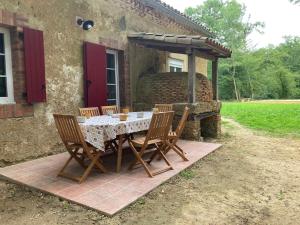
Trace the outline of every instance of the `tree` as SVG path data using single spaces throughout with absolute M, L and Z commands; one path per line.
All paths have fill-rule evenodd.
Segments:
M 214 31 L 218 40 L 226 46 L 232 49 L 232 58 L 224 60 L 220 60 L 219 73 L 219 85 L 220 97 L 224 99 L 257 98 L 255 99 L 300 98 L 300 37 L 285 37 L 285 41 L 277 46 L 269 46 L 257 50 L 251 49 L 247 46 L 247 37 L 253 30 L 261 31 L 264 24 L 260 22 L 250 23 L 250 16 L 246 14 L 246 10 L 245 6 L 238 3 L 234 0 L 206 0 L 202 5 L 195 8 L 188 8 L 185 12 L 196 20 L 203 23 Z
M 285 65 L 287 67 L 293 72 L 295 72 L 300 71 L 300 37 L 296 37 L 286 36 L 285 38 L 285 42 L 279 45 L 278 50 L 282 52 L 281 60 Z
M 284 99 L 289 98 L 300 98 L 300 65 L 299 67 L 300 39 L 297 37 L 287 37 L 285 42 L 276 47 L 270 46 L 253 51 L 253 50 L 243 54 L 241 58 L 241 63 L 243 70 L 238 72 L 240 73 L 239 78 L 242 83 L 242 94 L 248 96 L 252 93 L 248 94 L 249 90 L 245 80 L 241 79 L 244 77 L 250 77 L 252 89 L 253 98 L 280 98 Z
M 289 0 L 291 3 L 296 4 L 300 4 L 300 0 Z
M 246 9 L 245 5 L 241 4 L 234 0 L 222 1 L 224 0 L 206 0 L 203 4 L 198 6 L 194 8 L 190 7 L 185 10 L 185 13 L 190 16 L 194 19 L 212 29 L 216 35 L 216 39 L 224 45 L 232 50 L 232 58 L 225 60 L 224 65 L 230 68 L 224 68 L 227 73 L 220 73 L 224 76 L 231 76 L 231 79 L 222 79 L 227 81 L 231 80 L 234 90 L 236 99 L 239 100 L 240 96 L 239 83 L 237 79 L 237 68 L 240 64 L 239 59 L 241 56 L 241 54 L 247 50 L 247 36 L 255 30 L 261 33 L 261 30 L 265 25 L 261 22 L 250 23 L 250 15 L 246 15 Z

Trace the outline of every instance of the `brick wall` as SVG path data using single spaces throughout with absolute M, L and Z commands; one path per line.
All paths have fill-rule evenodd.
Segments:
M 137 101 L 135 102 L 135 106 L 147 109 L 151 108 L 156 103 L 178 103 L 187 102 L 188 96 L 187 97 L 188 73 L 159 73 L 157 74 L 149 74 L 143 75 L 139 78 L 137 88 Z M 196 102 L 212 102 L 212 93 L 211 82 L 207 78 L 207 77 L 201 74 L 196 74 Z
M 190 108 L 190 115 L 181 137 L 185 139 L 200 141 L 205 137 L 212 137 L 216 138 L 220 135 L 221 127 L 221 123 L 220 110 L 221 106 L 220 102 L 213 100 L 211 81 L 208 80 L 207 76 L 198 73 L 196 76 L 196 103 L 190 104 L 186 103 L 188 98 L 187 94 L 188 82 L 188 74 L 184 72 L 182 73 L 166 73 L 144 74 L 139 77 L 137 85 L 136 98 L 137 100 L 134 104 L 134 109 L 138 111 L 141 110 L 151 110 L 156 103 L 166 103 L 173 104 L 173 110 L 175 111 L 175 115 L 173 123 L 173 127 L 176 127 L 181 119 L 184 107 L 187 106 Z M 212 115 L 201 119 L 201 115 L 212 113 Z
M 14 96 L 15 104 L 0 104 L 0 119 L 7 118 L 13 118 L 20 117 L 33 116 L 33 106 L 27 103 L 26 100 L 25 77 L 24 60 L 23 36 L 22 33 L 23 31 L 22 26 L 26 26 L 28 19 L 16 13 L 12 13 L 4 10 L 0 10 L 0 25 L 5 27 L 10 30 L 12 61 L 13 84 L 14 90 Z

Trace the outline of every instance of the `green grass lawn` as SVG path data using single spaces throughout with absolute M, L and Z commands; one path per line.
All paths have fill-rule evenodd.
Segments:
M 266 131 L 273 134 L 285 135 L 300 136 L 300 104 L 276 103 L 270 103 L 248 102 L 244 103 L 230 102 L 223 102 L 221 114 L 226 117 L 231 118 L 243 125 L 257 130 Z

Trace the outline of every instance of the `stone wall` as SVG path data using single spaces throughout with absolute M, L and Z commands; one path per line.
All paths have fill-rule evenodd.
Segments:
M 220 114 L 217 114 L 200 120 L 201 126 L 201 136 L 204 137 L 211 137 L 215 138 L 220 136 L 221 134 L 221 118 Z
M 173 107 L 175 114 L 173 122 L 174 129 L 178 124 L 181 118 L 183 113 L 186 106 L 190 108 L 190 113 L 184 129 L 182 134 L 182 138 L 184 139 L 200 141 L 207 137 L 216 138 L 221 134 L 221 117 L 220 115 L 221 103 L 217 101 L 213 101 L 209 102 L 200 102 L 191 104 L 185 103 L 174 103 Z
M 0 11 L 12 13 L 18 13 L 24 17 L 29 27 L 44 31 L 47 102 L 32 105 L 27 118 L 20 115 L 15 118 L 0 119 L 0 161 L 12 162 L 54 153 L 55 152 L 64 151 L 57 133 L 52 116 L 53 113 L 78 114 L 78 107 L 83 107 L 83 76 L 82 49 L 83 41 L 105 44 L 109 48 L 120 50 L 120 55 L 123 55 L 124 70 L 120 78 L 122 82 L 121 89 L 122 105 L 130 105 L 135 86 L 130 86 L 133 80 L 141 70 L 147 71 L 151 66 L 141 65 L 142 68 L 135 73 L 134 69 L 138 64 L 129 64 L 130 60 L 128 48 L 127 36 L 128 32 L 138 32 L 142 31 L 149 32 L 184 34 L 195 34 L 192 30 L 185 26 L 177 23 L 171 18 L 156 11 L 145 7 L 139 0 L 52 0 L 48 1 L 26 0 L 0 0 Z M 92 19 L 95 23 L 95 27 L 89 31 L 84 31 L 75 24 L 75 16 L 80 16 L 86 19 Z M 147 59 L 153 58 L 152 53 L 142 62 L 147 64 Z M 141 52 L 141 55 L 136 55 L 136 61 L 140 59 L 145 52 Z M 8 107 L 8 111 L 16 109 Z M 14 72 L 13 77 L 19 76 Z M 8 27 L 12 30 L 16 28 Z M 1 16 L 6 15 L 4 12 Z
M 134 105 L 136 109 L 144 109 L 148 110 L 152 108 L 156 103 L 178 103 L 187 102 L 188 97 L 187 93 L 188 77 L 188 73 L 182 72 L 184 73 L 165 73 L 147 74 L 143 74 L 139 77 L 137 87 L 137 92 L 136 101 Z M 212 90 L 211 83 L 206 76 L 197 73 L 196 78 L 196 102 L 211 102 L 213 98 L 212 95 Z

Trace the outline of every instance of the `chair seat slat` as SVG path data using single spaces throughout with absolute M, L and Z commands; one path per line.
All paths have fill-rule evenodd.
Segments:
M 159 112 L 165 112 L 172 111 L 173 109 L 173 105 L 171 104 L 155 104 L 155 105 L 154 107 L 158 109 Z
M 113 106 L 102 106 L 101 109 L 103 115 L 113 114 L 117 114 L 119 111 L 118 112 L 118 107 L 115 105 L 111 105 Z
M 88 108 L 79 108 L 80 117 L 81 116 L 100 116 L 100 112 L 98 107 L 90 107 Z

